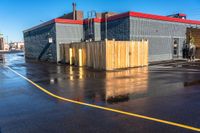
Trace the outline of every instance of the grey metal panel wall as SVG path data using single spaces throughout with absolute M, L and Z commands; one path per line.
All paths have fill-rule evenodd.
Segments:
M 101 39 L 101 23 L 94 23 L 94 40 L 96 41 L 100 41 Z
M 181 23 L 177 23 L 171 22 L 162 21 L 147 19 L 132 17 L 130 17 L 130 40 L 147 39 L 149 40 L 149 61 L 153 61 L 168 60 L 172 59 L 173 49 L 172 45 L 173 43 L 173 38 L 179 38 L 179 56 L 181 59 L 182 55 L 182 47 L 183 43 L 186 38 L 186 31 L 187 27 L 194 26 L 194 25 L 185 24 Z
M 91 37 L 92 37 L 94 41 L 100 41 L 101 39 L 101 23 L 99 23 L 93 22 L 92 25 L 92 27 L 89 27 L 92 29 L 88 29 L 88 24 L 84 24 L 83 27 L 84 25 L 83 30 L 84 28 L 83 34 L 84 32 L 84 40 L 89 40 L 90 38 Z M 92 31 L 92 35 L 89 36 L 89 32 L 90 34 Z
M 51 24 L 49 25 L 48 25 L 38 28 L 34 30 L 30 31 L 24 33 L 25 51 L 25 57 L 28 58 L 34 59 L 38 59 L 39 56 L 43 49 L 48 43 L 48 35 L 51 35 L 53 37 L 54 41 L 54 42 L 47 51 L 42 58 L 42 60 L 49 60 L 49 58 L 47 54 L 49 52 L 51 52 L 52 56 L 51 61 L 53 61 L 55 62 L 57 57 L 56 56 L 56 43 L 55 24 Z
M 107 39 L 123 40 L 130 40 L 130 32 L 129 19 L 127 16 L 126 18 L 116 19 L 118 20 L 109 21 L 107 24 Z M 106 38 L 105 29 L 106 31 L 105 27 L 105 23 L 102 23 L 101 26 L 101 39 L 103 40 Z
M 90 32 L 88 28 L 88 24 L 84 24 L 83 26 L 83 30 L 84 40 L 88 40 L 89 38 L 89 32 Z
M 83 31 L 83 25 L 79 24 L 66 24 L 56 23 L 56 32 L 57 48 L 57 61 L 58 61 L 62 60 L 60 58 L 60 49 L 59 44 L 64 43 L 76 42 L 80 42 L 80 41 L 84 40 Z

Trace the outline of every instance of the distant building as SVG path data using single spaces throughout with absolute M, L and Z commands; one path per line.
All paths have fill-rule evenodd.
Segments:
M 0 37 L 0 50 L 4 50 L 4 38 L 2 37 Z
M 0 50 L 4 51 L 8 51 L 9 49 L 9 45 L 5 40 L 3 36 L 3 34 L 1 34 L 0 39 Z
M 76 11 L 76 7 L 73 3 L 73 12 L 57 18 L 37 26 L 24 31 L 25 50 L 25 54 L 26 58 L 38 59 L 45 60 L 50 60 L 56 62 L 62 61 L 60 54 L 60 44 L 62 43 L 79 42 L 89 40 L 98 41 L 107 39 L 124 40 L 138 40 L 145 39 L 149 40 L 149 62 L 158 61 L 177 59 L 183 58 L 183 46 L 190 37 L 190 35 L 195 36 L 195 40 L 199 51 L 200 47 L 200 36 L 198 36 L 200 33 L 200 21 L 192 20 L 188 20 L 185 14 L 175 14 L 167 16 L 156 15 L 136 12 L 132 12 L 132 11 L 120 14 L 108 12 L 102 13 L 97 13 L 94 11 L 88 14 L 88 19 L 83 19 L 83 12 L 79 11 Z M 49 39 L 54 41 L 51 42 L 53 43 L 49 43 Z
M 7 46 L 9 46 L 11 50 L 24 50 L 24 42 L 11 42 L 13 43 L 9 43 L 9 45 Z
M 4 51 L 9 51 L 10 47 L 8 43 L 4 43 Z

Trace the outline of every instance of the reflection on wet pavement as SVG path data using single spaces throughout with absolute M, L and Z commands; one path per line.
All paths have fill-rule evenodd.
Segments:
M 138 95 L 147 93 L 148 83 L 148 69 L 147 67 L 145 68 L 137 68 L 124 71 L 112 72 L 107 72 L 106 75 L 106 81 L 105 90 L 106 88 L 105 95 L 105 99 L 110 103 L 114 102 L 127 101 L 129 100 L 129 96 L 132 95 Z
M 103 106 L 115 109 L 144 115 L 185 124 L 188 124 L 196 127 L 200 127 L 199 118 L 200 114 L 199 109 L 199 91 L 200 71 L 198 63 L 185 66 L 182 62 L 177 68 L 172 64 L 153 65 L 149 67 L 139 68 L 134 68 L 125 70 L 107 71 L 109 72 L 101 71 L 96 71 L 88 68 L 80 67 L 73 67 L 64 65 L 27 60 L 25 61 L 23 56 L 20 52 L 16 54 L 9 54 L 5 55 L 5 65 L 7 65 L 21 74 L 53 93 L 62 97 L 74 100 Z M 37 99 L 44 99 L 51 103 L 53 101 L 55 108 L 64 102 L 48 97 L 39 91 L 30 84 L 2 66 L 0 69 L 0 73 L 1 82 L 0 87 L 0 98 L 7 98 L 8 95 L 14 96 L 21 100 L 15 102 L 21 102 L 26 105 L 29 104 L 31 109 L 38 106 L 47 109 L 41 102 L 42 106 L 37 105 L 41 101 Z M 101 117 L 111 119 L 106 121 L 113 123 L 116 119 L 124 119 L 124 116 L 119 116 L 114 113 L 112 117 Z M 83 107 L 84 109 L 76 108 L 77 112 L 83 111 L 83 114 L 88 113 L 89 108 Z M 61 111 L 61 114 L 73 106 L 68 103 L 61 106 L 68 106 L 66 108 Z M 80 115 L 79 119 L 84 120 L 90 116 Z M 2 88 L 7 88 L 8 86 L 14 90 L 14 92 L 6 89 L 1 89 Z M 99 111 L 94 118 L 90 117 L 96 122 L 96 117 L 99 116 Z M 126 118 L 125 121 L 126 124 L 130 122 L 130 118 Z M 26 103 L 25 101 L 30 98 L 32 100 Z M 37 102 L 31 107 L 33 101 Z M 57 119 L 56 115 L 51 120 Z M 56 113 L 51 111 L 50 115 Z M 38 95 L 36 99 L 35 99 L 34 95 Z M 51 110 L 51 105 L 47 107 Z M 144 127 L 148 125 L 148 124 L 141 126 Z M 134 121 L 134 124 L 139 123 Z M 0 106 L 4 105 L 2 102 Z M 57 116 L 61 118 L 62 115 Z M 77 117 L 78 116 L 74 116 L 73 119 Z M 9 94 L 6 93 L 8 90 Z
M 21 53 L 16 55 L 7 55 L 6 60 L 6 64 L 35 82 L 47 88 L 52 92 L 64 97 L 68 98 L 77 99 L 81 101 L 110 104 L 122 102 L 127 102 L 127 101 L 146 97 L 163 96 L 169 95 L 173 93 L 181 93 L 181 89 L 189 85 L 193 85 L 197 84 L 195 76 L 200 75 L 199 70 L 194 70 L 195 74 L 194 76 L 193 71 L 183 70 L 186 68 L 173 67 L 175 63 L 172 63 L 170 68 L 170 64 L 163 64 L 149 67 L 139 68 L 134 68 L 126 70 L 110 71 L 107 72 L 103 71 L 97 71 L 90 69 L 82 67 L 74 67 L 62 65 L 51 64 L 43 62 L 38 62 L 26 60 L 26 64 L 23 59 L 23 55 Z M 171 73 L 169 74 L 168 72 L 171 68 Z M 184 64 L 182 61 L 180 64 Z M 14 58 L 9 58 L 11 56 Z M 165 67 L 168 66 L 168 68 Z

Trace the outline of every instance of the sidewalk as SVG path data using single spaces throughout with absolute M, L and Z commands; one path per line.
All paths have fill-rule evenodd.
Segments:
M 149 65 L 150 66 L 164 64 L 177 63 L 195 63 L 193 62 L 188 62 L 187 59 L 174 59 L 172 60 L 160 61 L 150 62 Z M 199 62 L 200 60 L 200 59 L 195 59 L 195 62 Z

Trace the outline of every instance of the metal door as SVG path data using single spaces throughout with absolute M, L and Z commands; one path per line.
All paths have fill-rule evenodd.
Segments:
M 173 39 L 172 50 L 173 58 L 178 58 L 179 54 L 179 38 L 175 38 Z

